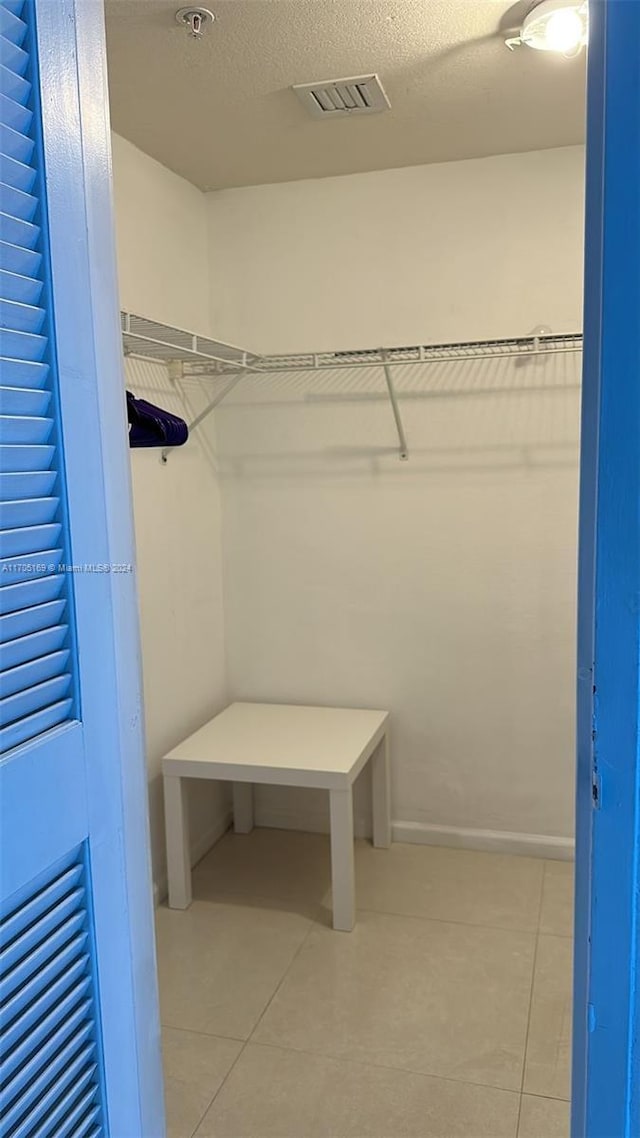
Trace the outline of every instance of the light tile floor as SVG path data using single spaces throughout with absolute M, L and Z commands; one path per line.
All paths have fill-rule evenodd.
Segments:
M 188 911 L 157 910 L 158 953 L 169 1138 L 465 1138 L 564 1138 L 568 1137 L 571 982 L 572 866 L 565 863 L 396 843 L 388 852 L 356 843 L 358 923 L 350 935 L 330 928 L 329 840 L 321 835 L 257 829 L 250 836 L 227 835 L 194 871 L 194 902 Z

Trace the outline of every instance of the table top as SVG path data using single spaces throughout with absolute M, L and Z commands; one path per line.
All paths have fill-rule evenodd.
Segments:
M 333 789 L 350 785 L 385 734 L 388 712 L 380 710 L 349 709 L 275 704 L 233 703 L 165 756 L 162 770 L 168 775 L 322 787 Z

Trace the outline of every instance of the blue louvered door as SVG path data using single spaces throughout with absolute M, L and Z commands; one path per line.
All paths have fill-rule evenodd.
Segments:
M 102 5 L 73 0 L 0 0 L 0 1091 L 0 1138 L 42 1138 L 46 1136 L 160 1138 L 163 1128 L 138 658 L 132 534 L 112 236 Z
M 61 463 L 60 421 L 57 412 L 55 363 L 52 353 L 51 307 L 45 285 L 49 273 L 41 215 L 43 193 L 42 168 L 38 161 L 26 21 L 19 19 L 19 4 L 0 6 L 0 56 L 3 72 L 0 132 L 2 194 L 0 228 L 2 251 L 0 278 L 0 353 L 2 360 L 0 439 L 2 558 L 0 565 L 0 620 L 2 651 L 0 682 L 0 752 L 4 752 L 74 715 L 70 622 L 71 608 L 63 559 L 66 540 Z

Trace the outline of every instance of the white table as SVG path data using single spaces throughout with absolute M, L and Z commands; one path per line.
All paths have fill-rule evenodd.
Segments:
M 238 833 L 249 833 L 253 826 L 253 783 L 320 788 L 329 791 L 334 928 L 350 932 L 355 922 L 355 883 L 352 785 L 368 760 L 372 759 L 373 843 L 379 847 L 389 847 L 391 839 L 389 792 L 389 715 L 385 711 L 245 703 L 234 703 L 164 757 L 163 768 L 169 893 L 169 906 L 184 910 L 191 902 L 191 869 L 186 779 L 191 778 L 225 780 L 233 782 L 234 829 Z

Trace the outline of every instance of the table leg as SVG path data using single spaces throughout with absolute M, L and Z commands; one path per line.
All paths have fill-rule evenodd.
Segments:
M 189 825 L 187 794 L 187 781 L 178 777 L 164 775 L 164 797 L 169 904 L 170 908 L 187 909 L 191 902 L 191 871 Z
M 334 930 L 351 931 L 355 923 L 355 879 L 353 801 L 351 787 L 344 789 L 330 791 L 331 856 L 332 864 L 333 922 Z
M 233 782 L 233 810 L 234 832 L 238 834 L 247 834 L 251 832 L 254 824 L 253 817 L 253 784 L 245 782 Z
M 372 796 L 373 818 L 373 843 L 375 847 L 388 848 L 391 843 L 390 791 L 389 736 L 387 732 L 372 757 Z

